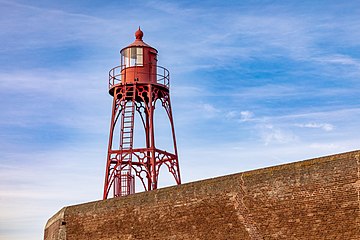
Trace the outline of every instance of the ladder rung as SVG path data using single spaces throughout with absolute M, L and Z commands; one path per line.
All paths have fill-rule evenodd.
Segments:
M 121 140 L 120 145 L 121 149 L 132 149 L 133 145 L 133 135 L 134 119 L 135 105 L 134 100 L 136 92 L 135 93 L 135 88 L 131 88 L 130 91 L 127 91 L 126 96 L 127 99 L 132 98 L 132 100 L 131 101 L 127 101 L 123 103 L 122 115 L 122 119 Z M 126 155 L 123 159 L 129 160 L 133 157 L 131 155 Z

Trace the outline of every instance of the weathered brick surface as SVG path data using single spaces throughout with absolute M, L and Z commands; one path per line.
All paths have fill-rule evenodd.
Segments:
M 201 239 L 211 240 L 232 239 L 360 239 L 360 151 L 346 153 L 252 171 L 177 186 L 133 195 L 126 197 L 88 203 L 65 208 L 62 215 L 58 215 L 49 220 L 45 230 L 45 240 L 65 239 L 66 234 L 66 240 L 78 240 L 95 239 L 99 240 L 126 239 L 182 239 L 186 240 Z
M 48 221 L 45 227 L 44 238 L 44 239 L 49 240 L 65 240 L 66 238 L 66 228 L 65 224 L 64 215 L 66 208 L 65 206 L 63 209 L 62 209 L 51 218 Z

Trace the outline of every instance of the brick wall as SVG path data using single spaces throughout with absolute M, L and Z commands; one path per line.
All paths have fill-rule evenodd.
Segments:
M 127 239 L 204 239 L 209 240 L 228 239 L 360 239 L 360 151 L 346 153 L 309 160 L 236 174 L 133 195 L 125 197 L 87 203 L 64 208 L 62 214 L 58 214 L 49 220 L 45 230 L 45 240 L 57 240 L 94 239 L 98 240 Z

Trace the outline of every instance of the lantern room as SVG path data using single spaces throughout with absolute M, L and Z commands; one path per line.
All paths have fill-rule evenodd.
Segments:
M 143 33 L 140 28 L 134 33 L 136 38 L 134 42 L 120 51 L 121 57 L 121 66 L 122 84 L 130 84 L 135 82 L 140 83 L 157 83 L 157 50 L 142 41 Z
M 135 32 L 135 41 L 131 44 L 120 51 L 121 58 L 120 61 L 120 66 L 112 68 L 109 72 L 109 91 L 110 95 L 113 95 L 114 88 L 119 85 L 124 84 L 132 84 L 136 83 L 143 84 L 155 84 L 159 85 L 163 87 L 169 88 L 169 71 L 165 68 L 157 65 L 157 57 L 158 51 L 154 48 L 145 43 L 142 39 L 143 33 L 140 28 Z

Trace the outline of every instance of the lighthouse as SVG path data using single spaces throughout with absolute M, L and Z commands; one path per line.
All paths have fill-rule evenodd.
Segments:
M 109 94 L 113 97 L 107 158 L 106 163 L 105 179 L 103 195 L 103 199 L 124 196 L 135 193 L 135 183 L 139 183 L 145 191 L 153 190 L 158 188 L 158 183 L 160 168 L 166 168 L 173 177 L 176 184 L 181 184 L 180 172 L 175 134 L 174 122 L 171 108 L 169 87 L 170 81 L 170 75 L 167 69 L 158 65 L 157 62 L 158 51 L 143 41 L 143 33 L 140 28 L 135 33 L 135 41 L 120 51 L 120 65 L 109 70 Z M 173 146 L 172 150 L 158 148 L 156 143 L 155 120 L 154 118 L 155 106 L 157 102 L 161 102 L 161 107 L 165 110 L 167 118 L 170 124 L 171 138 L 169 140 Z M 142 139 L 136 139 L 135 130 L 143 131 Z M 136 114 L 140 120 L 140 124 L 136 124 L 135 118 Z M 135 142 L 141 145 L 135 145 Z

